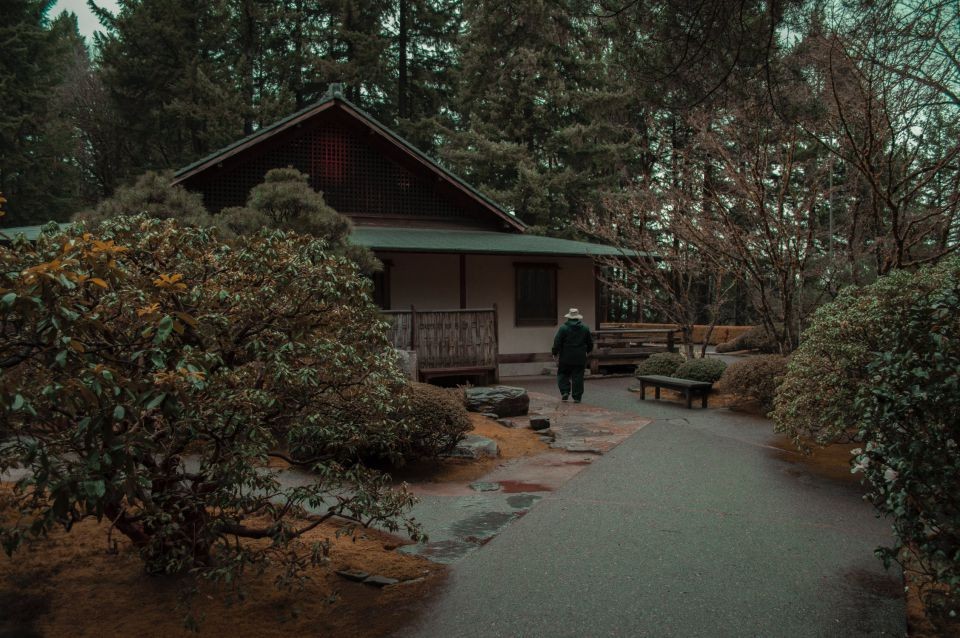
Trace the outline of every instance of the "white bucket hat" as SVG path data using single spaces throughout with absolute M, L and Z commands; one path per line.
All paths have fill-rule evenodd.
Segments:
M 566 318 L 571 319 L 583 319 L 583 316 L 577 308 L 570 308 L 569 312 L 563 316 Z

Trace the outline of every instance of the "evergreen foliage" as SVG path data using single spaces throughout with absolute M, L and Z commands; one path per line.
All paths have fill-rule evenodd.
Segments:
M 684 360 L 683 356 L 678 353 L 671 353 L 670 352 L 653 354 L 636 366 L 635 376 L 654 375 L 673 376 L 678 367 L 683 364 Z
M 64 220 L 73 212 L 80 197 L 80 171 L 74 159 L 77 148 L 71 123 L 62 119 L 60 111 L 61 89 L 77 46 L 82 47 L 73 17 L 65 15 L 50 21 L 48 15 L 54 2 L 50 0 L 3 0 L 0 4 L 0 90 L 0 189 L 8 199 L 6 223 L 13 225 L 37 224 L 52 220 Z
M 863 425 L 863 414 L 852 407 L 867 377 L 866 369 L 877 353 L 891 352 L 895 346 L 895 335 L 884 328 L 903 324 L 905 310 L 941 286 L 960 277 L 960 260 L 955 258 L 915 272 L 895 271 L 866 287 L 850 287 L 841 291 L 836 300 L 819 308 L 814 314 L 799 347 L 794 353 L 776 399 L 772 416 L 778 431 L 789 434 L 798 446 L 805 449 L 812 443 L 823 445 L 854 435 Z
M 918 296 L 903 313 L 901 323 L 884 325 L 881 338 L 891 349 L 874 355 L 854 407 L 863 412 L 857 436 L 866 443 L 854 460 L 869 483 L 868 496 L 880 512 L 892 519 L 897 538 L 895 546 L 878 551 L 888 566 L 893 561 L 903 562 L 906 569 L 916 570 L 942 587 L 921 592 L 934 620 L 960 613 L 960 490 L 956 489 L 960 472 L 960 366 L 960 278 L 953 277 L 926 294 Z
M 895 271 L 867 287 L 844 290 L 835 302 L 821 308 L 790 363 L 776 399 L 774 417 L 778 430 L 788 432 L 800 446 L 829 443 L 847 434 L 864 444 L 856 453 L 854 470 L 862 471 L 868 483 L 868 496 L 880 512 L 891 517 L 898 540 L 894 547 L 878 551 L 885 562 L 905 559 L 907 568 L 917 570 L 942 587 L 932 590 L 932 603 L 956 614 L 960 569 L 960 523 L 957 484 L 960 435 L 956 416 L 960 405 L 960 348 L 960 258 L 955 257 L 917 272 Z
M 177 219 L 184 223 L 199 223 L 208 222 L 208 215 L 200 195 L 188 191 L 181 186 L 171 185 L 172 173 L 168 171 L 164 172 L 148 171 L 137 178 L 133 184 L 119 187 L 112 196 L 103 200 L 93 209 L 80 212 L 74 216 L 74 220 L 95 223 L 117 217 L 143 214 L 155 219 Z
M 179 228 L 174 221 L 137 216 L 115 218 L 102 223 L 96 234 L 62 233 L 53 227 L 36 242 L 0 247 L 0 412 L 6 436 L 0 445 L 0 473 L 19 466 L 29 470 L 17 485 L 16 504 L 28 525 L 5 521 L 0 534 L 7 553 L 58 526 L 67 529 L 84 517 L 106 518 L 138 547 L 149 572 L 186 573 L 234 586 L 241 571 L 272 561 L 289 565 L 291 577 L 325 558 L 318 550 L 297 545 L 297 536 L 332 516 L 418 533 L 414 524 L 401 515 L 413 497 L 358 461 L 366 450 L 387 458 L 403 457 L 394 416 L 405 383 L 395 365 L 378 309 L 369 302 L 369 285 L 349 260 L 330 254 L 322 241 L 269 229 L 224 244 L 205 228 Z M 314 469 L 312 483 L 286 488 L 265 464 L 270 456 L 289 458 Z M 301 507 L 321 514 L 311 524 L 292 520 Z M 241 544 L 240 538 L 271 540 L 265 544 Z
M 773 409 L 775 396 L 780 383 L 785 375 L 788 361 L 787 357 L 779 355 L 762 355 L 749 357 L 731 364 L 725 369 L 718 382 L 717 388 L 721 391 L 758 402 L 762 411 L 766 414 Z
M 307 234 L 324 240 L 332 249 L 348 255 L 367 273 L 379 270 L 379 263 L 367 249 L 351 244 L 348 239 L 352 226 L 351 221 L 326 204 L 321 193 L 313 190 L 308 183 L 308 176 L 292 168 L 268 170 L 263 182 L 252 189 L 245 207 L 234 207 L 225 209 L 213 217 L 212 221 L 220 226 L 231 235 L 242 235 L 256 233 L 265 228 L 273 228 Z
M 699 358 L 695 359 L 688 359 L 683 363 L 674 371 L 673 376 L 679 378 L 712 383 L 717 382 L 722 376 L 727 367 L 726 363 L 717 358 Z

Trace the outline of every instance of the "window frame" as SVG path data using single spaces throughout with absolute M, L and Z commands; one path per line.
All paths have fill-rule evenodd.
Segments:
M 392 260 L 380 260 L 383 266 L 382 270 L 371 274 L 371 281 L 372 285 L 371 296 L 373 303 L 385 311 L 391 310 L 391 269 L 393 265 Z M 381 283 L 378 291 L 377 280 L 379 275 Z
M 554 262 L 514 262 L 514 327 L 545 327 L 558 325 L 558 277 L 559 265 Z M 552 290 L 550 291 L 552 305 L 550 319 L 545 316 L 535 318 L 521 317 L 521 306 L 520 302 L 521 282 L 521 272 L 526 269 L 533 269 L 546 270 L 552 272 Z

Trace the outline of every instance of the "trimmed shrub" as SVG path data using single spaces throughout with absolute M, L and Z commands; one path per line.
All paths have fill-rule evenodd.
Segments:
M 398 440 L 394 445 L 400 456 L 400 462 L 417 458 L 434 457 L 453 448 L 471 427 L 467 411 L 462 400 L 458 398 L 456 392 L 423 383 L 412 382 L 402 393 L 400 399 L 401 406 L 393 418 L 403 427 L 398 428 Z
M 657 353 L 652 355 L 638 365 L 635 372 L 636 376 L 652 375 L 673 376 L 676 370 L 684 361 L 683 356 L 678 353 L 663 352 L 665 353 Z
M 912 556 L 908 563 L 940 586 L 923 593 L 932 620 L 960 613 L 960 452 L 960 375 L 960 276 L 915 301 L 898 323 L 883 326 L 881 338 L 892 346 L 867 365 L 867 375 L 853 408 L 862 412 L 858 436 L 866 442 L 855 461 L 869 483 L 867 494 L 879 511 L 891 519 L 898 539 L 895 546 L 878 551 L 885 564 Z
M 777 342 L 768 334 L 763 326 L 754 326 L 734 339 L 717 345 L 715 350 L 719 353 L 729 352 L 743 350 L 758 350 L 764 353 L 776 353 L 780 351 Z
M 719 380 L 723 374 L 727 366 L 723 361 L 715 358 L 703 358 L 699 359 L 691 359 L 686 361 L 676 369 L 672 376 L 684 379 L 713 383 Z
M 905 311 L 918 299 L 960 276 L 960 259 L 952 259 L 914 273 L 896 271 L 863 288 L 850 287 L 842 291 L 834 301 L 821 307 L 812 315 L 810 326 L 804 332 L 799 348 L 792 354 L 787 373 L 779 390 L 772 416 L 777 431 L 789 434 L 800 449 L 807 449 L 811 440 L 822 446 L 853 435 L 862 423 L 862 413 L 852 407 L 866 376 L 866 367 L 874 359 L 874 353 L 890 351 L 898 343 L 885 326 L 899 326 Z
M 716 345 L 715 350 L 718 353 L 724 353 L 733 352 L 738 350 L 736 338 L 729 341 L 723 342 Z
M 894 547 L 877 551 L 884 562 L 902 561 L 934 582 L 925 599 L 929 609 L 945 613 L 960 611 L 960 492 L 955 488 L 960 470 L 960 423 L 956 416 L 960 408 L 960 258 L 955 257 L 913 273 L 898 270 L 868 286 L 844 290 L 835 301 L 816 311 L 778 391 L 773 416 L 778 430 L 788 432 L 802 449 L 809 446 L 808 437 L 823 446 L 847 434 L 864 442 L 862 450 L 855 450 L 855 469 L 862 471 L 868 484 L 867 497 L 891 520 L 898 539 Z
M 757 401 L 765 413 L 772 410 L 777 389 L 786 373 L 788 359 L 780 355 L 761 355 L 750 357 L 732 364 L 726 368 L 718 383 L 718 389 L 723 392 L 733 394 Z

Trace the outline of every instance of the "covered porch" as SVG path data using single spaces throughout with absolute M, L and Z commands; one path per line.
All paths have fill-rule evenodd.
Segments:
M 374 278 L 376 300 L 391 320 L 391 337 L 396 347 L 416 353 L 420 378 L 424 380 L 441 376 L 473 376 L 485 380 L 540 373 L 551 357 L 552 340 L 565 312 L 572 307 L 580 308 L 588 325 L 596 327 L 600 299 L 595 260 L 596 256 L 621 254 L 613 247 L 548 237 L 448 228 L 403 228 L 363 226 L 355 228 L 350 240 L 373 250 L 385 267 Z

